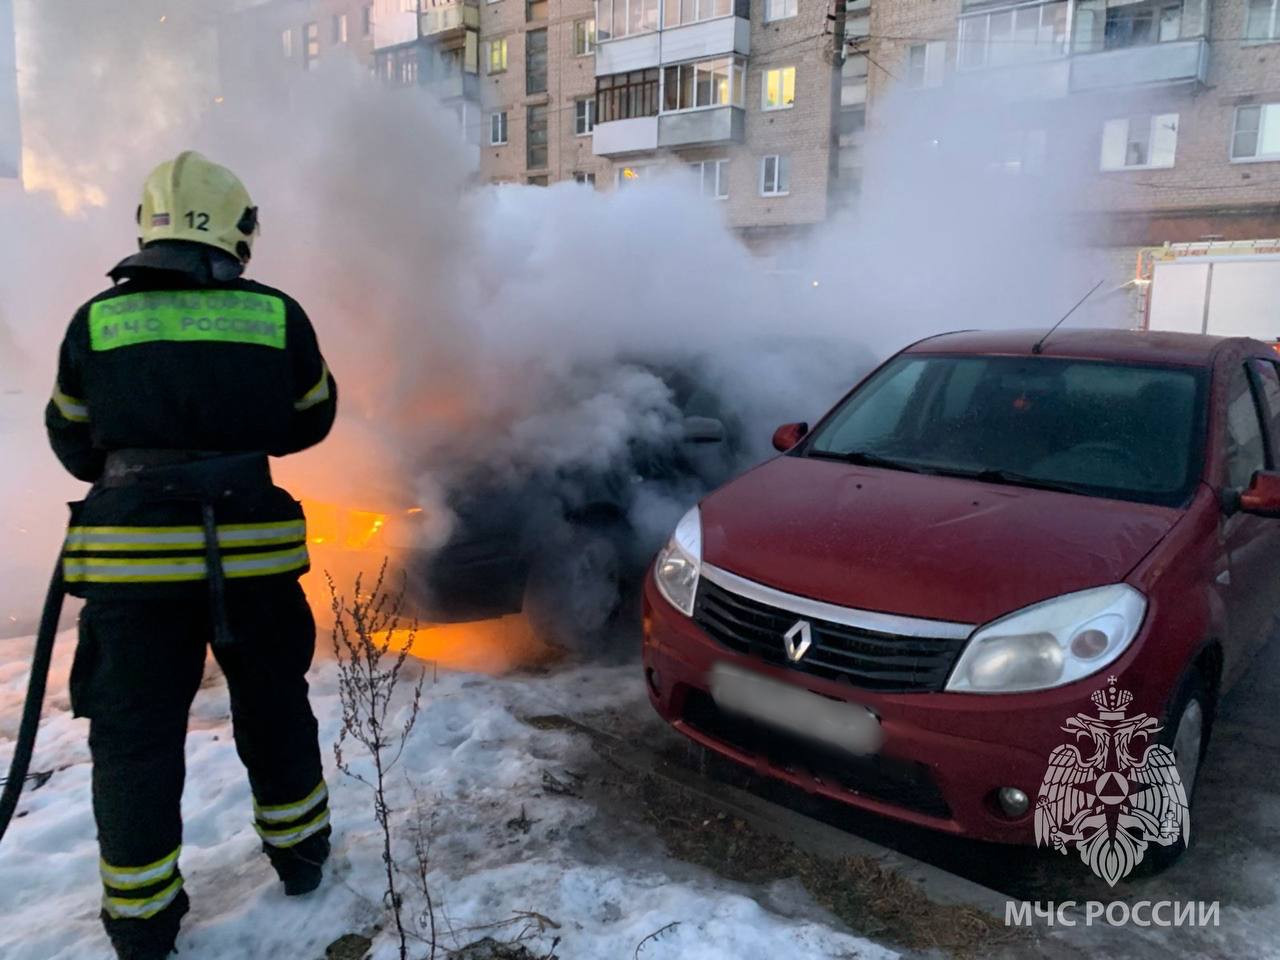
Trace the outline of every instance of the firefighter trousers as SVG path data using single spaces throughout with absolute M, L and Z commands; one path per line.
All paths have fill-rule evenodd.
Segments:
M 90 599 L 85 604 L 70 682 L 73 710 L 90 719 L 89 743 L 93 762 L 92 794 L 100 848 L 104 925 L 121 958 L 161 956 L 172 946 L 188 903 L 178 862 L 182 839 L 180 804 L 185 774 L 184 751 L 189 709 L 201 682 L 213 627 L 206 596 L 199 594 L 163 599 Z M 329 854 L 329 814 L 315 719 L 309 704 L 306 674 L 314 652 L 315 624 L 300 586 L 293 580 L 266 584 L 237 584 L 226 592 L 226 614 L 235 643 L 212 651 L 227 680 L 236 749 L 247 771 L 253 798 L 252 818 L 265 850 L 282 881 L 298 870 L 315 870 Z M 222 789 L 220 784 L 204 784 L 205 796 Z

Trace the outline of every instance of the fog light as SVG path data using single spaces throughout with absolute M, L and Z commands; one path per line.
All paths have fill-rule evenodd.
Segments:
M 661 694 L 661 679 L 657 670 L 652 668 L 646 668 L 646 675 L 649 686 L 655 695 Z
M 1029 806 L 1029 799 L 1026 793 L 1019 789 L 1010 787 L 1006 787 L 999 790 L 997 796 L 1000 807 L 1005 814 L 1011 817 L 1020 816 L 1026 812 Z

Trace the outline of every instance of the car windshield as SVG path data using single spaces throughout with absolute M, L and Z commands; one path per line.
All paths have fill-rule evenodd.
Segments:
M 1045 357 L 971 356 L 904 354 L 890 361 L 831 413 L 795 454 L 920 472 L 973 477 L 988 482 L 1055 489 L 1088 495 L 1171 505 L 1186 502 L 1199 478 L 1202 441 L 1204 374 L 1199 369 Z

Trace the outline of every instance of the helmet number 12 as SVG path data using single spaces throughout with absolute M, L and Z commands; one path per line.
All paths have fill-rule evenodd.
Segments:
M 185 216 L 189 227 L 202 232 L 208 232 L 209 228 L 210 215 L 205 212 L 188 211 Z

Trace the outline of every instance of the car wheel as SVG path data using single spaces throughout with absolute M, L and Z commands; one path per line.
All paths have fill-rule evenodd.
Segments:
M 1194 667 L 1183 683 L 1165 718 L 1158 740 L 1173 750 L 1175 761 L 1187 800 L 1189 811 L 1194 809 L 1194 796 L 1211 729 L 1213 704 L 1212 693 L 1200 669 Z M 1146 858 L 1150 873 L 1157 873 L 1173 865 L 1186 850 L 1186 844 L 1179 838 L 1170 846 L 1148 845 Z
M 523 610 L 536 636 L 545 642 L 581 654 L 600 652 L 609 630 L 614 624 L 622 604 L 623 563 L 618 534 L 611 528 L 588 527 L 574 529 L 568 540 L 555 551 L 536 558 L 531 567 L 524 595 Z

